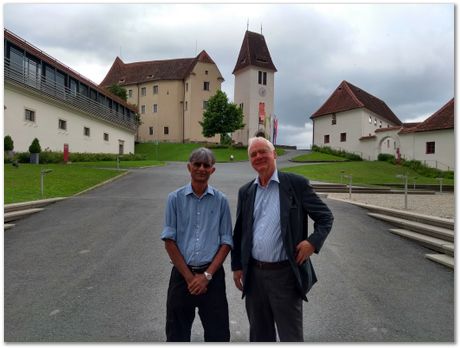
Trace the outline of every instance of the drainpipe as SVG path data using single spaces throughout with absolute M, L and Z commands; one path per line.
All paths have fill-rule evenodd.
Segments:
M 185 90 L 185 80 L 184 78 L 183 89 L 183 95 L 182 112 L 182 123 L 183 121 L 182 128 L 182 134 L 183 136 L 182 143 L 185 143 L 185 102 L 186 104 L 185 95 L 186 91 Z

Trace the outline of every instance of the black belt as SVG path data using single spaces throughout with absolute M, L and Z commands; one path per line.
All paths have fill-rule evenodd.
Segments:
M 209 267 L 210 263 L 207 264 L 199 266 L 195 266 L 187 265 L 192 272 L 195 273 L 204 273 L 207 269 Z
M 267 270 L 276 270 L 284 268 L 289 266 L 290 265 L 289 260 L 286 260 L 278 262 L 265 262 L 254 259 L 251 259 L 251 264 L 255 266 L 257 268 Z

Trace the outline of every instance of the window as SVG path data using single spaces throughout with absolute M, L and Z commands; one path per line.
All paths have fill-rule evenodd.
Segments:
M 107 133 L 103 133 L 103 137 L 104 141 L 109 141 L 109 134 Z
M 239 104 L 239 106 L 242 112 L 244 109 L 244 103 L 240 103 L 242 104 Z
M 375 117 L 374 122 L 375 127 L 377 124 L 377 119 Z
M 209 91 L 210 85 L 210 83 L 206 81 L 205 81 L 203 86 L 203 90 Z
M 25 119 L 26 121 L 35 122 L 35 111 L 27 109 L 25 109 Z
M 324 135 L 324 143 L 326 144 L 330 142 L 330 136 L 328 135 Z
M 158 85 L 154 85 L 153 88 L 153 94 L 158 94 Z
M 188 110 L 188 101 L 185 101 L 185 110 Z
M 67 121 L 60 119 L 59 118 L 58 124 L 58 128 L 62 130 L 67 130 Z
M 153 127 L 149 127 L 149 135 L 153 135 L 154 133 Z
M 84 135 L 89 137 L 90 135 L 90 128 L 86 127 L 84 127 Z
M 387 148 L 390 148 L 390 141 L 388 138 L 387 143 Z
M 435 142 L 426 142 L 426 154 L 434 154 L 435 152 Z
M 266 85 L 267 83 L 267 72 L 258 71 L 258 83 L 261 84 Z
M 203 109 L 207 109 L 208 101 L 203 101 Z
M 129 89 L 128 92 L 128 97 L 131 98 L 132 96 L 132 89 Z
M 153 107 L 153 112 L 156 113 L 157 113 L 158 108 L 157 104 L 154 104 Z
M 336 124 L 336 115 L 334 112 L 332 115 L 332 119 L 331 124 L 334 125 Z
M 342 142 L 346 142 L 346 133 L 340 133 L 340 141 Z
M 373 117 L 369 116 L 369 124 L 372 124 L 372 118 Z
M 169 134 L 169 127 L 164 127 L 164 134 L 167 135 Z
M 382 122 L 380 119 L 379 124 L 379 128 L 382 128 Z
M 208 70 L 205 70 L 205 75 L 208 75 Z
M 141 105 L 141 114 L 145 114 L 145 105 Z
M 147 88 L 143 87 L 141 89 L 141 96 L 146 96 L 146 89 Z
M 186 83 L 185 86 L 185 90 L 187 93 L 188 89 L 188 83 Z

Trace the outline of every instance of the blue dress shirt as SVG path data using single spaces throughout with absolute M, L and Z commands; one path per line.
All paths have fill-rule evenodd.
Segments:
M 256 195 L 254 204 L 253 223 L 253 240 L 252 257 L 257 260 L 267 262 L 277 262 L 287 260 L 287 256 L 281 234 L 280 215 L 279 182 L 278 173 L 276 168 L 266 187 L 261 187 L 258 176 L 254 182 L 257 187 Z
M 169 194 L 165 214 L 165 221 L 163 230 L 161 236 L 161 240 L 170 239 L 175 241 L 179 249 L 187 264 L 193 266 L 200 266 L 211 262 L 222 244 L 226 244 L 233 248 L 231 216 L 228 201 L 225 195 L 221 192 L 208 185 L 206 192 L 200 198 L 195 194 L 190 183 Z

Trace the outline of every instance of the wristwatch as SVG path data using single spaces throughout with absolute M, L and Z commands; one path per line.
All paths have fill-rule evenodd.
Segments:
M 205 271 L 204 273 L 205 277 L 208 281 L 211 281 L 212 279 L 212 274 L 208 272 Z

